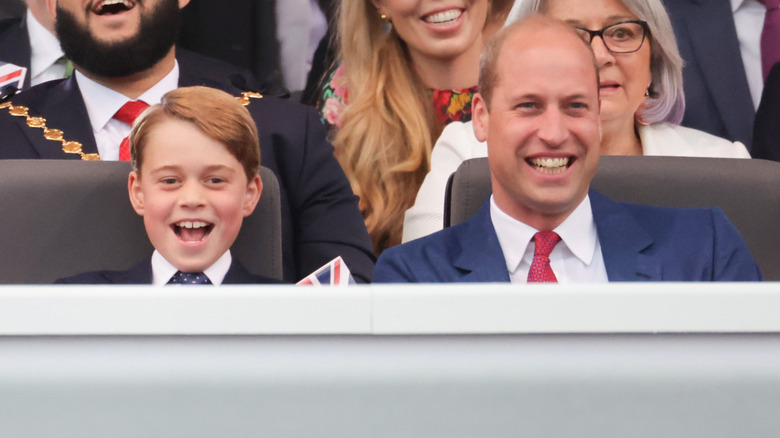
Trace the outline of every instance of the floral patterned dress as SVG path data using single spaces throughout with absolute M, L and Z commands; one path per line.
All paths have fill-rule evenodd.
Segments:
M 436 117 L 444 125 L 454 121 L 466 122 L 471 120 L 471 101 L 477 90 L 476 86 L 470 88 L 455 90 L 442 90 L 434 89 L 428 90 L 432 100 Z M 342 116 L 348 103 L 348 91 L 346 87 L 346 79 L 343 66 L 339 66 L 331 76 L 329 81 L 322 88 L 323 92 L 320 106 L 323 123 L 340 128 L 342 124 Z

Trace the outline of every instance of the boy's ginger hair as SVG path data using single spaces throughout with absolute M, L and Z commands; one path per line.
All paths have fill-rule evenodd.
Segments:
M 224 145 L 227 149 L 241 164 L 249 181 L 258 173 L 260 164 L 260 153 L 257 127 L 248 110 L 235 98 L 227 93 L 217 89 L 199 86 L 178 88 L 165 94 L 160 104 L 153 105 L 141 114 L 133 125 L 129 138 L 133 168 L 139 173 L 143 164 L 144 150 L 148 142 L 148 137 L 158 124 L 171 119 L 176 119 L 191 122 L 203 133 Z

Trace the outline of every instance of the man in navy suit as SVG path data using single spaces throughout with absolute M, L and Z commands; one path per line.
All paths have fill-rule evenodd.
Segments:
M 388 250 L 381 255 L 375 270 L 374 282 L 513 282 L 540 281 L 585 282 L 657 280 L 761 280 L 761 275 L 742 238 L 720 210 L 682 210 L 616 203 L 588 188 L 598 166 L 600 143 L 598 69 L 592 52 L 569 25 L 548 17 L 535 16 L 505 28 L 486 46 L 480 68 L 479 93 L 474 96 L 473 118 L 476 137 L 487 143 L 493 193 L 480 212 L 462 224 Z
M 685 63 L 683 70 L 686 109 L 682 125 L 697 129 L 734 141 L 741 141 L 752 153 L 753 122 L 762 84 L 760 51 L 758 44 L 759 38 L 755 38 L 755 45 L 750 52 L 758 54 L 748 70 L 743 62 L 741 46 L 731 0 L 663 0 L 671 19 L 681 54 Z M 752 15 L 750 8 L 762 9 L 763 5 L 754 2 L 738 6 L 738 13 Z M 746 24 L 744 32 L 756 32 L 760 38 L 761 27 Z M 754 78 L 749 86 L 749 77 Z
M 174 46 L 180 10 L 189 0 L 148 0 L 142 3 L 93 2 L 87 11 L 80 0 L 50 0 L 50 7 L 56 15 L 56 29 L 64 50 L 76 67 L 76 73 L 69 79 L 41 84 L 14 96 L 12 105 L 0 103 L 0 159 L 119 159 L 121 141 L 130 131 L 130 125 L 112 117 L 126 102 L 139 100 L 149 104 L 158 103 L 162 95 L 179 86 L 203 85 L 223 90 L 235 96 L 256 85 L 252 76 L 227 64 L 178 49 Z M 375 258 L 354 194 L 326 139 L 324 130 L 315 111 L 299 104 L 267 96 L 260 98 L 243 98 L 258 127 L 264 166 L 272 170 L 280 182 L 282 210 L 282 236 L 284 281 L 294 282 L 340 255 L 358 281 L 368 281 L 371 277 Z M 10 114 L 20 110 L 36 117 L 46 128 Z

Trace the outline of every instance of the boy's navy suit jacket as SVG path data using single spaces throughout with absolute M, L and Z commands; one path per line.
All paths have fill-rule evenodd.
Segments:
M 589 195 L 594 219 L 609 281 L 722 281 L 761 280 L 761 274 L 742 237 L 720 209 L 678 209 L 618 203 L 591 189 Z M 430 235 L 387 250 L 379 257 L 373 282 L 510 282 L 507 266 L 491 219 L 488 199 L 476 215 L 462 223 Z
M 261 164 L 271 170 L 279 180 L 282 212 L 283 279 L 288 282 L 296 282 L 340 255 L 358 281 L 368 282 L 371 278 L 375 260 L 371 243 L 358 207 L 357 200 L 343 171 L 334 156 L 318 114 L 314 109 L 292 101 L 271 97 L 252 100 L 248 107 L 260 134 Z M 47 127 L 63 130 L 65 140 L 82 142 L 84 153 L 97 153 L 97 147 L 84 102 L 75 75 L 67 79 L 44 83 L 26 90 L 12 98 L 13 104 L 30 108 L 30 116 L 44 116 Z M 27 127 L 24 117 L 11 117 L 6 108 L 0 111 L 0 159 L 79 159 L 78 155 L 64 153 L 59 142 L 46 140 L 41 129 Z M 176 55 L 180 71 L 179 86 L 203 85 L 217 88 L 237 96 L 245 86 L 253 87 L 253 79 L 241 69 L 177 48 Z
M 151 255 L 128 270 L 124 271 L 97 271 L 84 273 L 69 277 L 57 280 L 56 283 L 63 284 L 152 284 L 152 274 Z M 278 280 L 249 273 L 237 260 L 233 259 L 230 267 L 222 283 L 223 284 L 274 284 L 283 283 Z

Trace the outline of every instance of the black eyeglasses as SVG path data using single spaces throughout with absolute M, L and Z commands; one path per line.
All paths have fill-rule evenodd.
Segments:
M 591 43 L 594 37 L 599 36 L 608 50 L 614 53 L 630 53 L 638 51 L 642 46 L 645 37 L 649 32 L 649 28 L 647 22 L 639 20 L 629 20 L 610 25 L 595 31 L 576 26 L 575 29 L 584 41 Z

